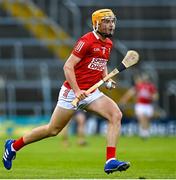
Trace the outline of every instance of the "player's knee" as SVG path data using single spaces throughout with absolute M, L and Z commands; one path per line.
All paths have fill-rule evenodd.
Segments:
M 54 128 L 49 128 L 49 132 L 48 130 L 49 136 L 57 136 L 60 131 L 58 130 L 60 129 Z
M 59 132 L 58 130 L 54 130 L 50 131 L 50 136 L 57 136 Z
M 115 112 L 112 114 L 112 123 L 117 124 L 117 123 L 121 123 L 122 116 L 122 112 L 119 110 Z
M 119 110 L 118 115 L 119 120 L 121 120 L 123 115 L 121 111 L 120 112 Z

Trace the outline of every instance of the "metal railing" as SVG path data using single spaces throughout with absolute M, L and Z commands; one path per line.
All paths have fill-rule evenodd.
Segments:
M 41 80 L 29 81 L 30 82 L 22 81 L 20 82 L 16 81 L 12 82 L 10 81 L 3 86 L 0 86 L 0 92 L 6 92 L 6 97 L 5 95 L 4 100 L 1 100 L 0 103 L 1 110 L 5 114 L 0 114 L 2 115 L 9 116 L 13 116 L 19 114 L 23 114 L 23 110 L 27 110 L 32 112 L 28 114 L 35 115 L 47 115 L 51 114 L 53 106 L 53 105 L 57 103 L 57 96 L 54 102 L 52 100 L 51 95 L 52 97 L 51 90 L 52 89 L 58 89 L 58 93 L 61 86 L 62 82 L 58 80 L 59 81 L 51 81 L 47 78 L 42 78 Z M 23 88 L 23 90 L 27 89 L 28 91 L 33 90 L 40 91 L 41 93 L 42 99 L 41 101 L 37 100 L 37 96 L 35 101 L 25 101 L 23 102 L 17 101 L 16 97 L 17 97 L 16 93 L 18 89 L 22 90 Z M 25 96 L 30 96 L 26 92 Z

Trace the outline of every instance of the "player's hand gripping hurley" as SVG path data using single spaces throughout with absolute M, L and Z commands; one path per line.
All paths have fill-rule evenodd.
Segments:
M 117 68 L 116 68 L 111 72 L 107 75 L 101 80 L 87 90 L 86 92 L 87 96 L 89 94 L 99 87 L 108 80 L 120 72 L 136 64 L 139 60 L 139 55 L 136 51 L 132 50 L 129 50 L 124 58 L 120 64 L 117 70 Z M 77 107 L 77 105 L 79 101 L 79 100 L 80 99 L 76 98 L 72 101 L 72 105 L 76 107 Z

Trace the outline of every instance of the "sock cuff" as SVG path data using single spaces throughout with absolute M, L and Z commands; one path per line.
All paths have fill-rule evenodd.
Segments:
M 116 147 L 108 146 L 107 145 L 106 152 L 106 160 L 108 160 L 116 157 Z
M 25 146 L 23 139 L 23 137 L 20 138 L 13 143 L 12 146 L 15 151 L 21 150 L 20 149 L 24 146 Z
M 16 151 L 13 146 L 13 142 L 11 145 L 11 149 L 13 152 L 17 152 Z
M 106 165 L 109 161 L 113 160 L 116 160 L 116 158 L 111 158 L 107 160 L 106 163 Z

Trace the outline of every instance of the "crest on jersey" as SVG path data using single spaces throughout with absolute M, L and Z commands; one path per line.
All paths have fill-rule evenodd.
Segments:
M 103 55 L 104 53 L 105 55 L 106 49 L 106 47 L 101 47 Z

